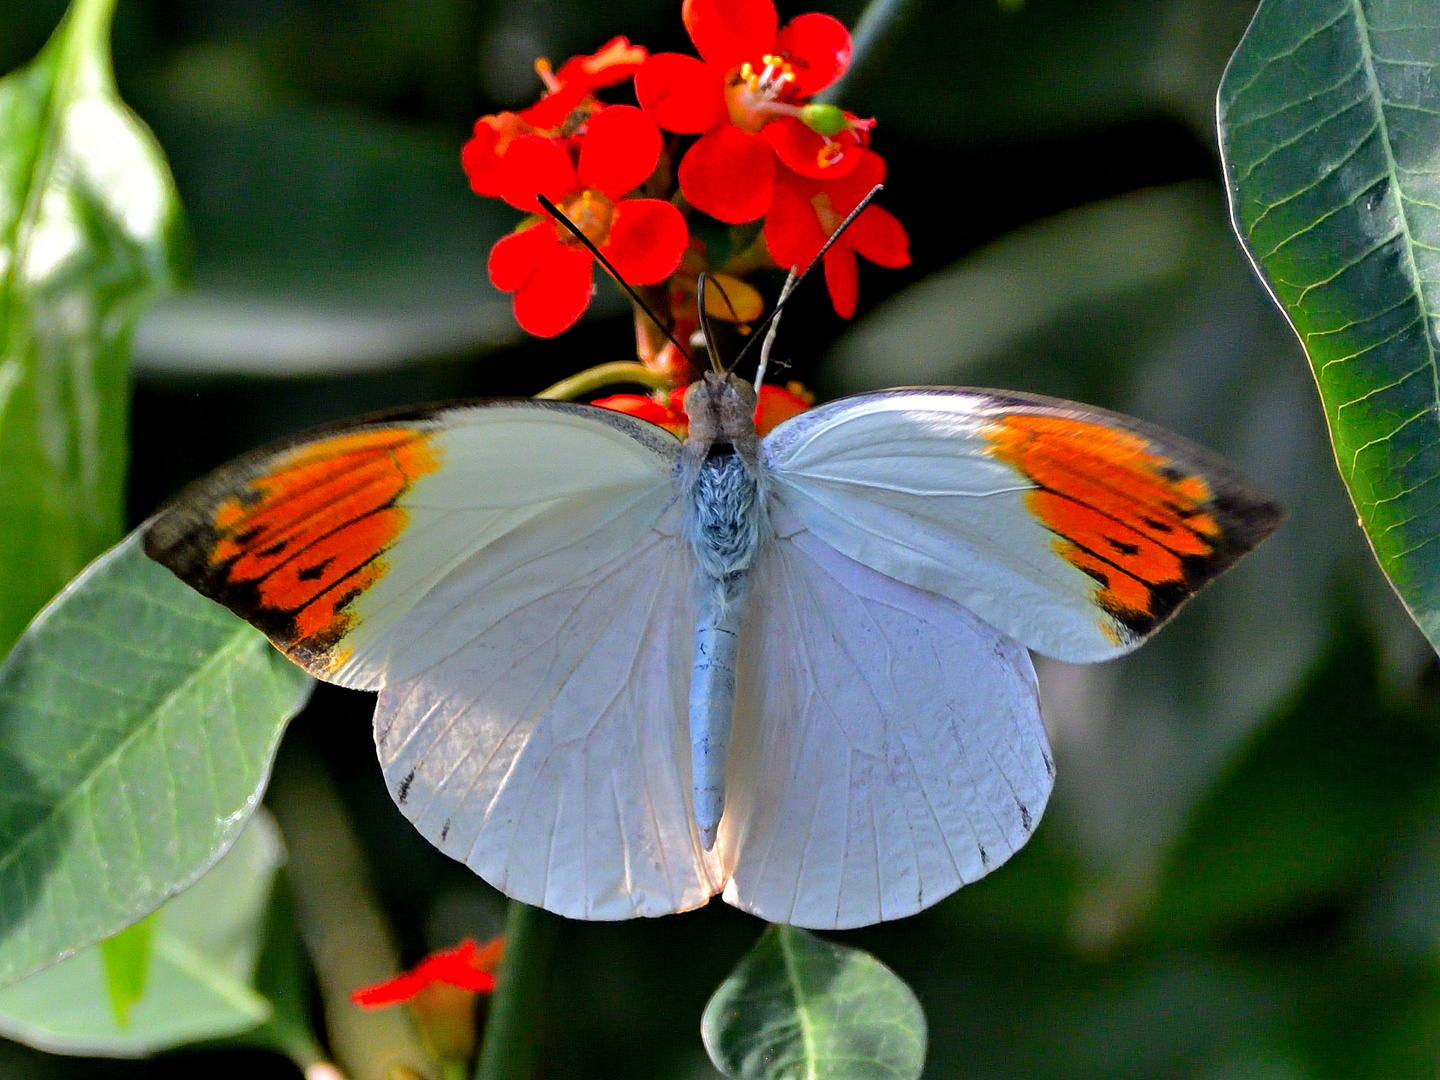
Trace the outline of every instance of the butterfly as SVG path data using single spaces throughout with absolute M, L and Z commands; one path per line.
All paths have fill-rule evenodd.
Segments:
M 1046 805 L 1054 777 L 1029 650 L 1074 663 L 1108 660 L 1133 650 L 1197 590 L 1277 528 L 1282 511 L 1215 456 L 1157 427 L 1100 409 L 1026 394 L 955 388 L 897 389 L 846 397 L 797 415 L 757 438 L 753 388 L 715 369 L 688 389 L 689 438 L 624 414 L 581 404 L 519 399 L 461 404 L 357 420 L 240 458 L 189 488 L 145 525 L 146 552 L 191 585 L 262 629 L 285 654 L 322 680 L 379 693 L 373 721 L 377 751 L 394 801 L 424 837 L 510 896 L 572 918 L 615 919 L 673 913 L 723 899 L 773 922 L 842 929 L 913 914 L 999 866 L 1028 840 Z

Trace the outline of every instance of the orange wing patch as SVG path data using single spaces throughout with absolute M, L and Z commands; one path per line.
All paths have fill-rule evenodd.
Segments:
M 334 647 L 354 625 L 349 605 L 387 572 L 383 556 L 407 525 L 407 512 L 396 503 L 417 479 L 440 468 L 439 456 L 428 432 L 408 427 L 388 427 L 346 434 L 305 445 L 266 462 L 267 471 L 224 493 L 205 515 L 199 540 L 157 556 L 198 589 L 256 625 L 294 660 L 320 673 L 332 671 L 345 659 Z
M 1162 455 L 1142 436 L 1100 424 L 1064 417 L 1027 413 L 1005 414 L 990 432 L 991 454 L 1025 474 L 1037 487 L 1025 497 L 1029 509 L 1056 537 L 1055 548 L 1062 557 L 1098 582 L 1095 603 L 1138 636 L 1148 633 L 1204 582 L 1220 571 L 1224 531 L 1218 519 L 1210 484 L 1200 475 L 1188 474 Z

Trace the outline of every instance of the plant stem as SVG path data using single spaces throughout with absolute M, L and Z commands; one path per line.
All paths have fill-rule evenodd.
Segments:
M 852 35 L 852 48 L 850 64 L 845 74 L 815 97 L 815 101 L 823 103 L 834 103 L 839 99 L 847 85 L 852 81 L 857 71 L 861 70 L 869 59 L 871 54 L 890 29 L 905 6 L 907 0 L 870 0 Z
M 504 952 L 474 1080 L 531 1080 L 536 1074 L 541 1044 L 541 1032 L 549 970 L 562 920 L 544 910 L 511 900 L 508 907 L 504 939 Z
M 561 400 L 573 400 L 599 389 L 621 383 L 637 384 L 655 389 L 671 389 L 671 379 L 666 374 L 654 371 L 637 362 L 627 361 L 601 364 L 564 379 L 535 395 L 538 399 Z
M 424 1076 L 432 1067 L 409 1018 L 400 1010 L 363 1011 L 348 1000 L 351 990 L 390 977 L 400 969 L 398 951 L 386 915 L 370 888 L 363 852 L 323 763 L 304 745 L 289 745 L 277 763 L 267 800 L 279 823 L 289 851 L 288 878 L 292 889 L 296 919 L 316 972 L 333 1050 L 347 1075 L 357 1080 L 387 1080 L 392 1065 L 403 1065 Z

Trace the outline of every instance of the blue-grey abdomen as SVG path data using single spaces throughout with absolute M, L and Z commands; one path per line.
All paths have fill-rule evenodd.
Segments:
M 733 718 L 736 666 L 749 570 L 760 545 L 765 521 L 758 479 L 729 445 L 714 445 L 694 476 L 686 519 L 686 532 L 697 560 L 697 626 L 689 705 L 695 815 L 705 850 L 712 849 L 724 805 L 725 766 Z

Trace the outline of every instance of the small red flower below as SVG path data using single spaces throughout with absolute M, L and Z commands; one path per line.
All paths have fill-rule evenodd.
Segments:
M 379 1008 L 411 1000 L 428 987 L 439 983 L 478 993 L 491 993 L 496 986 L 494 973 L 498 967 L 503 953 L 503 940 L 497 937 L 480 948 L 473 939 L 467 939 L 453 949 L 432 954 L 410 971 L 395 978 L 354 992 L 350 999 L 356 1004 L 366 1008 Z

